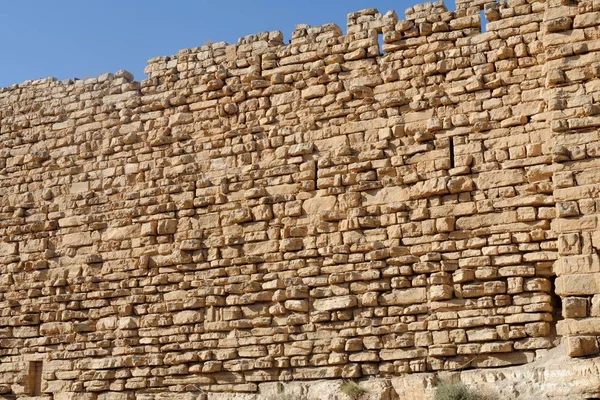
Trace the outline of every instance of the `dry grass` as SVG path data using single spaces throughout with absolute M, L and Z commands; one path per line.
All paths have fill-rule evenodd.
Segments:
M 365 388 L 363 388 L 358 384 L 349 380 L 344 382 L 340 388 L 340 391 L 352 399 L 356 400 L 368 392 Z
M 451 383 L 442 383 L 437 387 L 435 395 L 435 400 L 493 400 L 493 397 L 478 392 L 474 390 L 469 388 L 465 385 L 461 383 L 449 384 Z

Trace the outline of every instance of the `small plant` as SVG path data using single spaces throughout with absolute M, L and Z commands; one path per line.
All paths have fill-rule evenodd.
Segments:
M 340 390 L 342 393 L 355 400 L 359 398 L 368 392 L 368 390 L 362 387 L 358 384 L 352 381 L 348 380 L 341 385 Z
M 465 385 L 461 383 L 441 383 L 436 389 L 435 396 L 435 400 L 492 400 L 489 396 L 483 395 L 469 388 Z

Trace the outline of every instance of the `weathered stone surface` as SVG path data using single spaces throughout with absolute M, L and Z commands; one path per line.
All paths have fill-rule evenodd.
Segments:
M 594 2 L 495 2 L 458 0 L 454 12 L 439 2 L 411 6 L 401 22 L 395 13 L 368 9 L 349 14 L 347 35 L 335 25 L 297 26 L 287 45 L 281 32 L 265 32 L 241 38 L 237 44 L 213 43 L 150 60 L 142 83 L 124 71 L 76 81 L 36 80 L 0 90 L 0 395 L 23 397 L 88 398 L 92 400 L 176 398 L 261 398 L 268 393 L 276 397 L 287 381 L 293 398 L 341 398 L 341 379 L 358 379 L 373 390 L 363 398 L 390 399 L 428 395 L 439 376 L 480 384 L 506 398 L 566 398 L 562 383 L 571 379 L 582 398 L 598 397 L 584 382 L 596 382 L 596 359 L 585 365 L 561 357 L 597 356 L 600 333 L 600 202 L 600 109 L 599 6 Z M 505 373 L 465 371 L 532 363 L 557 345 L 555 330 L 566 345 L 553 363 Z M 481 34 L 478 11 L 483 7 L 489 22 Z M 384 42 L 382 55 L 376 33 Z
M 517 185 L 515 184 L 520 184 L 526 181 L 526 179 L 522 171 L 518 170 L 514 170 L 505 170 L 485 172 L 480 174 L 477 179 L 477 187 L 482 190 L 499 187 Z
M 16 243 L 10 243 L 0 242 L 0 256 L 6 256 L 13 255 L 17 254 L 18 244 Z
M 412 288 L 410 289 L 404 289 L 394 290 L 388 294 L 381 295 L 379 300 L 381 305 L 406 305 L 417 304 L 422 303 L 427 301 L 427 293 L 426 288 Z
M 356 306 L 357 302 L 356 296 L 340 296 L 338 297 L 333 297 L 325 299 L 316 299 L 313 304 L 314 308 L 319 311 L 328 311 L 339 310 L 349 308 Z

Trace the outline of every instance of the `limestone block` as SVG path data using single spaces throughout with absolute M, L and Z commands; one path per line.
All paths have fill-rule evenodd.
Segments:
M 590 314 L 591 316 L 596 317 L 600 317 L 600 294 L 593 296 L 591 301 Z
M 564 297 L 569 296 L 592 295 L 600 293 L 600 275 L 592 273 L 581 273 L 583 274 L 571 275 L 563 275 L 558 277 L 555 282 L 556 288 L 555 290 L 557 294 Z
M 191 113 L 179 113 L 172 115 L 169 119 L 169 125 L 172 126 L 176 126 L 186 124 L 193 122 L 193 114 Z
M 173 219 L 168 219 L 164 220 L 159 220 L 157 226 L 157 233 L 160 235 L 172 234 L 176 232 L 178 223 L 177 220 Z
M 521 170 L 512 169 L 508 170 L 493 171 L 480 173 L 477 179 L 477 187 L 482 190 L 506 186 L 510 186 L 522 183 L 526 181 L 525 175 Z
M 312 86 L 303 90 L 302 93 L 302 98 L 307 100 L 315 98 L 324 96 L 326 93 L 326 86 L 324 85 L 315 85 L 317 86 Z
M 63 247 L 78 247 L 87 246 L 92 244 L 92 237 L 90 232 L 81 232 L 77 233 L 73 233 L 62 236 L 61 240 Z
M 12 243 L 0 242 L 0 256 L 6 256 L 13 255 L 17 254 L 18 250 L 18 244 L 16 243 Z
M 118 328 L 121 329 L 137 329 L 139 326 L 139 319 L 136 317 L 122 317 L 118 319 Z
M 422 287 L 418 287 L 418 288 L 400 289 L 393 290 L 392 292 L 384 294 L 379 297 L 379 303 L 382 305 L 407 305 L 423 303 L 427 301 L 427 293 L 426 288 Z
M 568 234 L 563 234 L 559 235 L 558 244 L 558 250 L 560 255 L 577 255 L 581 253 L 581 243 L 579 233 L 572 233 Z M 557 263 L 564 262 L 562 257 L 558 259 Z
M 357 305 L 357 300 L 356 296 L 351 295 L 349 296 L 340 296 L 314 300 L 313 305 L 314 309 L 318 311 L 329 311 L 345 309 L 353 307 Z
M 71 184 L 70 192 L 73 194 L 82 193 L 89 191 L 89 182 L 80 182 L 76 183 Z
M 473 179 L 466 177 L 454 177 L 449 180 L 447 184 L 448 189 L 450 193 L 454 193 L 467 192 L 473 190 Z
M 161 255 L 153 256 L 152 259 L 156 265 L 160 267 L 169 266 L 180 264 L 186 264 L 192 262 L 192 256 L 188 253 L 179 250 L 175 250 L 171 253 L 166 255 Z
M 261 205 L 252 208 L 252 214 L 253 220 L 258 221 L 267 221 L 272 219 L 273 215 L 271 207 L 268 205 Z
M 429 287 L 429 296 L 432 301 L 446 300 L 452 298 L 454 293 L 453 287 L 449 285 L 433 285 Z
M 573 21 L 573 28 L 577 29 L 578 28 L 583 28 L 591 26 L 596 26 L 600 23 L 597 22 L 600 21 L 600 12 L 592 12 L 590 13 L 576 15 Z
M 516 211 L 505 211 L 501 213 L 485 214 L 481 214 L 465 217 L 457 218 L 455 225 L 457 229 L 464 230 L 471 230 L 479 228 L 504 224 L 509 224 L 514 223 L 518 220 Z
M 420 358 L 427 356 L 427 350 L 422 348 L 417 348 L 413 349 L 383 349 L 379 351 L 379 355 L 381 359 L 385 361 L 392 360 L 402 360 Z
M 586 255 L 564 256 L 558 259 L 555 264 L 555 270 L 558 276 L 573 274 L 587 274 L 600 272 L 600 259 L 597 254 L 588 254 Z
M 588 299 L 579 297 L 568 297 L 562 300 L 562 313 L 563 317 L 568 318 L 581 318 L 587 316 L 588 304 Z
M 441 178 L 437 178 L 431 179 L 424 181 L 420 181 L 411 187 L 410 193 L 410 197 L 414 199 L 429 197 L 435 195 L 445 194 L 449 192 L 447 186 L 450 179 L 449 177 L 445 177 Z
M 102 233 L 102 241 L 119 241 L 131 239 L 140 236 L 141 230 L 141 225 L 131 225 L 131 226 L 108 228 L 106 231 Z
M 567 337 L 568 351 L 569 356 L 573 357 L 577 357 L 595 355 L 600 353 L 600 348 L 598 344 L 598 337 L 594 336 L 573 336 L 573 337 Z
M 306 200 L 303 202 L 302 207 L 303 212 L 307 215 L 320 215 L 321 212 L 325 211 L 330 210 L 334 207 L 337 202 L 336 196 L 326 196 L 318 197 L 318 196 Z
M 278 252 L 279 250 L 279 242 L 275 240 L 270 240 L 268 241 L 264 241 L 251 243 L 247 243 L 243 245 L 244 254 L 250 256 L 263 255 L 267 253 Z
M 178 325 L 182 325 L 193 324 L 201 322 L 204 320 L 204 316 L 202 312 L 198 311 L 186 310 L 188 311 L 181 311 L 173 314 L 173 324 Z

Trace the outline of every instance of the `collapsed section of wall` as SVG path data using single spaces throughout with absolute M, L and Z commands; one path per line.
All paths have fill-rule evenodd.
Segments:
M 335 25 L 297 27 L 288 46 L 279 31 L 243 37 L 236 45 L 217 43 L 150 60 L 147 79 L 138 84 L 126 71 L 77 82 L 34 81 L 0 91 L 0 305 L 0 393 L 20 395 L 53 394 L 56 399 L 151 398 L 158 394 L 188 392 L 256 392 L 260 382 L 387 376 L 426 371 L 446 371 L 525 364 L 557 343 L 557 333 L 569 337 L 570 355 L 598 354 L 600 299 L 596 198 L 600 85 L 600 2 L 516 1 L 505 3 L 469 2 L 450 13 L 440 2 L 409 8 L 405 20 L 369 9 L 349 15 L 346 35 Z M 487 31 L 481 34 L 479 9 L 485 4 Z

